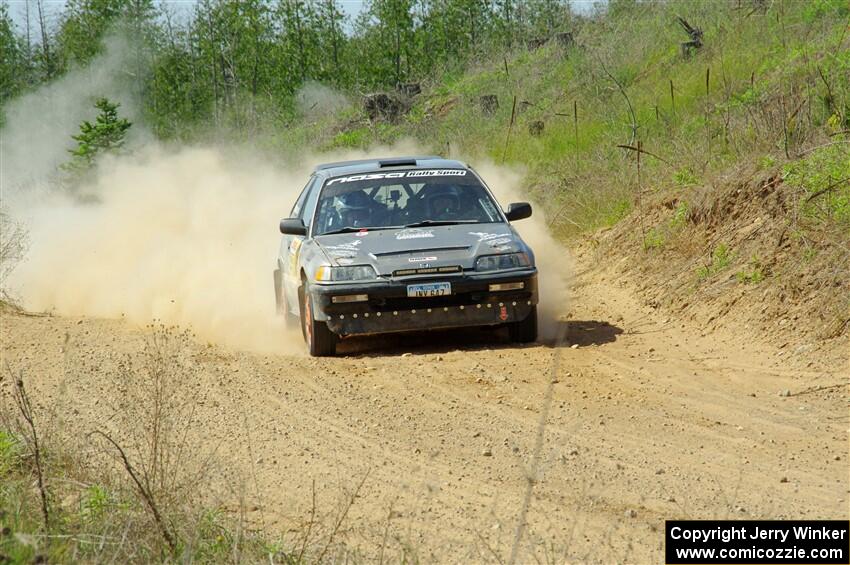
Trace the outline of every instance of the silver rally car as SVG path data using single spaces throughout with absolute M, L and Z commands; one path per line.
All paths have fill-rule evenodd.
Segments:
M 274 276 L 277 312 L 299 323 L 311 356 L 333 356 L 340 338 L 366 334 L 474 326 L 507 326 L 514 342 L 531 342 L 537 340 L 537 273 L 533 253 L 509 223 L 529 217 L 532 211 L 528 203 L 513 203 L 504 212 L 478 174 L 462 162 L 434 157 L 409 157 L 340 162 L 317 166 L 287 219 L 280 221 L 281 241 Z

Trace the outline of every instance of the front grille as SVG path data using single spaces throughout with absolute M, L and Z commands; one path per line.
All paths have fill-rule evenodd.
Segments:
M 444 266 L 442 267 L 433 267 L 410 269 L 402 269 L 393 271 L 392 275 L 395 277 L 402 276 L 429 274 L 436 274 L 455 273 L 462 272 L 462 266 Z

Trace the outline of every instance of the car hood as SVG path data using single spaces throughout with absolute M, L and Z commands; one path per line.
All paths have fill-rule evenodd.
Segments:
M 422 268 L 459 266 L 464 269 L 473 269 L 476 257 L 524 250 L 524 246 L 507 224 L 469 224 L 415 228 L 404 228 L 389 230 L 367 230 L 349 233 L 317 236 L 315 240 L 334 265 L 354 265 L 371 264 L 379 275 L 391 275 L 394 271 Z

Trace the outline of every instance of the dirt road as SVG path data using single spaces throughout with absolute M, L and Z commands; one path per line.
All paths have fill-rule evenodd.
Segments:
M 846 356 L 809 358 L 805 351 L 784 352 L 747 335 L 704 331 L 645 307 L 607 271 L 584 270 L 573 281 L 566 345 L 557 349 L 550 345 L 514 346 L 503 336 L 472 332 L 444 332 L 361 342 L 345 357 L 315 360 L 302 356 L 263 356 L 198 344 L 193 357 L 201 367 L 197 414 L 206 446 L 218 446 L 223 475 L 242 482 L 253 520 L 283 531 L 288 540 L 310 519 L 315 484 L 317 516 L 329 528 L 345 499 L 366 478 L 338 534 L 354 554 L 398 560 L 403 553 L 427 561 L 505 560 L 513 543 L 546 391 L 554 378 L 552 401 L 519 561 L 661 562 L 665 518 L 848 518 L 848 388 Z M 59 400 L 74 408 L 72 423 L 81 432 L 110 415 L 100 399 L 112 357 L 137 348 L 147 333 L 122 321 L 5 315 L 2 326 L 3 356 L 14 367 L 24 368 L 42 404 Z M 554 355 L 561 355 L 560 373 L 552 375 Z M 62 354 L 66 332 L 72 354 Z

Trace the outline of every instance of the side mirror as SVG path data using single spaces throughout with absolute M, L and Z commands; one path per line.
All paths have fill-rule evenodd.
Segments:
M 288 218 L 280 220 L 280 232 L 283 234 L 301 236 L 306 236 L 307 232 L 307 229 L 302 220 L 298 218 Z
M 508 221 L 515 221 L 527 218 L 532 215 L 532 208 L 530 204 L 526 202 L 518 202 L 516 203 L 511 203 L 508 208 L 506 215 Z

